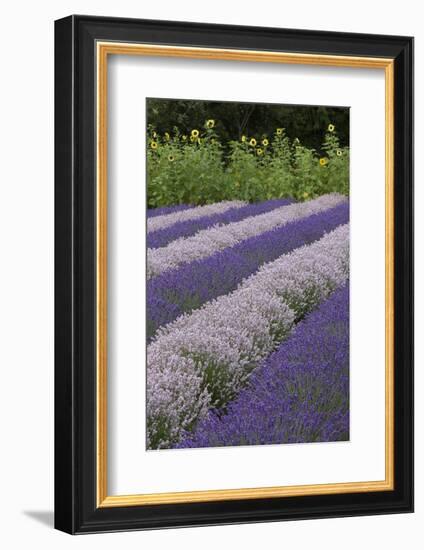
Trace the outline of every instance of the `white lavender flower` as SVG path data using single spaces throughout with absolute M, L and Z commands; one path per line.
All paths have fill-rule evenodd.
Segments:
M 224 201 L 208 205 L 196 207 L 163 215 L 153 217 L 147 219 L 147 232 L 150 232 L 165 228 L 174 224 L 175 223 L 190 220 L 192 220 L 206 216 L 223 213 L 232 208 L 240 208 L 247 205 L 246 201 L 233 200 L 235 201 Z
M 147 251 L 147 277 L 150 278 L 165 271 L 176 267 L 181 264 L 206 257 L 216 252 L 235 245 L 243 240 L 288 223 L 331 208 L 347 200 L 343 195 L 332 193 L 307 202 L 288 205 L 260 215 L 248 217 L 241 221 L 223 226 L 216 226 L 200 231 L 195 235 L 185 238 L 180 238 L 163 247 Z M 181 215 L 187 213 L 183 211 Z M 154 218 L 152 222 L 158 219 Z

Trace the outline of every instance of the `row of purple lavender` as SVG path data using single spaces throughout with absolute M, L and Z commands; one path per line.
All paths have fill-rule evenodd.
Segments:
M 172 321 L 182 314 L 198 308 L 206 302 L 235 290 L 242 281 L 257 270 L 260 266 L 277 258 L 299 247 L 313 242 L 338 226 L 347 223 L 349 219 L 349 206 L 346 201 L 335 207 L 252 237 L 236 245 L 215 253 L 210 256 L 182 265 L 150 279 L 147 284 L 147 337 L 149 342 L 159 327 Z
M 265 241 L 253 249 L 254 260 L 250 271 L 233 283 L 235 290 L 221 292 L 216 284 L 218 297 L 214 299 L 207 297 L 205 303 L 190 304 L 186 312 L 159 328 L 147 351 L 147 446 L 152 449 L 176 447 L 186 433 L 198 429 L 213 408 L 224 412 L 237 397 L 263 362 L 289 335 L 296 323 L 313 310 L 336 289 L 346 283 L 349 275 L 349 228 L 347 224 L 348 206 L 341 196 L 328 196 L 306 204 L 301 208 L 291 205 L 257 216 L 260 222 L 246 224 L 242 221 L 228 226 L 237 246 L 268 232 L 267 238 L 271 239 L 270 248 L 278 247 L 280 241 L 284 241 L 284 233 L 274 233 L 278 228 L 287 231 L 293 224 L 310 219 L 312 226 L 293 226 L 286 245 L 277 250 L 275 259 L 268 255 Z M 220 239 L 207 241 L 211 249 L 225 250 L 221 240 L 224 228 L 210 234 Z M 173 288 L 169 288 L 166 300 L 171 304 Z M 277 210 L 281 211 L 282 222 L 274 215 Z M 318 217 L 325 212 L 331 221 Z M 204 242 L 203 234 L 196 242 Z M 249 246 L 244 257 L 249 258 Z M 296 233 L 303 236 L 297 240 Z M 265 255 L 259 259 L 264 248 Z M 153 283 L 157 275 L 150 278 Z M 265 216 L 271 216 L 271 223 Z
M 235 200 L 233 201 L 224 201 L 217 203 L 188 208 L 182 208 L 181 206 L 177 209 L 163 214 L 163 215 L 151 217 L 147 216 L 147 233 L 163 229 L 180 222 L 199 219 L 213 215 L 221 214 L 227 211 L 243 207 L 247 205 L 246 201 Z
M 177 238 L 164 247 L 147 250 L 147 279 L 151 278 L 186 263 L 204 258 L 224 249 L 235 245 L 245 240 L 289 223 L 326 210 L 346 201 L 345 197 L 336 193 L 331 193 L 303 203 L 296 203 L 280 207 L 262 214 L 250 216 L 239 221 L 223 225 L 217 225 L 199 231 L 192 236 Z M 205 215 L 217 214 L 233 208 L 240 208 L 245 205 L 239 201 L 229 201 L 215 205 L 209 205 L 184 212 L 159 217 L 148 221 L 148 230 L 153 231 L 171 225 L 178 219 L 189 216 L 193 219 Z
M 297 325 L 289 338 L 252 373 L 248 385 L 226 409 L 210 412 L 204 420 L 200 421 L 193 434 L 188 432 L 178 447 L 187 448 L 335 441 L 349 440 L 349 289 L 346 285 L 336 291 L 318 308 Z
M 167 206 L 163 207 L 147 209 L 147 219 L 152 218 L 173 213 L 182 211 L 187 210 L 194 207 L 191 205 L 187 205 L 183 204 L 181 205 Z
M 151 249 L 162 247 L 179 238 L 186 237 L 196 234 L 198 231 L 218 225 L 224 225 L 242 220 L 248 217 L 265 213 L 275 209 L 292 203 L 294 201 L 287 199 L 276 199 L 259 203 L 251 204 L 240 207 L 235 207 L 223 212 L 198 218 L 181 221 L 175 223 L 162 229 L 151 232 L 147 234 L 147 247 Z

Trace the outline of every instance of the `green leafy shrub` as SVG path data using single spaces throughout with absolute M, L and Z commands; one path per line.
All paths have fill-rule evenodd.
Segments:
M 166 132 L 160 136 L 152 126 L 148 127 L 147 144 L 148 208 L 187 203 L 197 205 L 212 203 L 230 199 L 240 199 L 253 202 L 277 198 L 292 197 L 299 200 L 307 200 L 329 192 L 349 193 L 349 147 L 341 148 L 334 125 L 329 124 L 322 145 L 324 156 L 320 156 L 314 149 L 303 146 L 297 138 L 291 140 L 286 134 L 284 128 L 277 128 L 271 137 L 242 136 L 241 141 L 231 141 L 223 146 L 214 130 L 216 122 L 211 119 L 206 121 L 203 129 L 192 129 L 190 134 L 181 134 L 178 128 L 174 127 L 172 134 Z

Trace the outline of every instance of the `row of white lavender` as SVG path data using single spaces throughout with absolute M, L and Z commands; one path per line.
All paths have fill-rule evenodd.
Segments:
M 200 218 L 206 216 L 223 213 L 233 208 L 240 208 L 247 205 L 246 201 L 235 200 L 233 201 L 224 201 L 217 203 L 196 207 L 181 211 L 179 211 L 147 219 L 147 232 L 151 232 L 168 227 L 176 223 Z
M 190 237 L 176 239 L 164 247 L 147 250 L 147 275 L 148 279 L 165 271 L 174 268 L 183 263 L 194 261 L 211 255 L 216 252 L 235 245 L 244 240 L 275 228 L 280 227 L 290 222 L 304 218 L 335 206 L 347 200 L 345 196 L 335 193 L 331 193 L 310 201 L 283 206 L 267 213 L 249 217 L 241 221 L 222 226 L 215 226 L 209 229 L 202 230 Z
M 234 398 L 253 370 L 287 335 L 296 321 L 347 280 L 349 268 L 349 224 L 339 227 L 316 242 L 302 247 L 267 264 L 243 282 L 236 291 L 205 304 L 200 310 L 181 316 L 175 321 L 160 329 L 154 341 L 147 348 L 147 438 L 148 448 L 155 449 L 172 447 L 181 437 L 184 430 L 188 429 L 212 407 L 220 407 Z

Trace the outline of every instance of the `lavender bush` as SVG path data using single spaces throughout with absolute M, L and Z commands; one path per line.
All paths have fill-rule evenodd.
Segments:
M 171 447 L 178 443 L 184 431 L 192 429 L 197 421 L 205 417 L 211 407 L 220 408 L 233 399 L 247 381 L 251 372 L 287 336 L 296 318 L 300 318 L 310 311 L 336 288 L 345 283 L 348 275 L 349 226 L 342 225 L 313 244 L 304 246 L 265 265 L 255 274 L 244 281 L 235 292 L 207 303 L 199 310 L 183 315 L 172 323 L 160 329 L 147 351 L 147 447 L 152 449 Z
M 346 285 L 336 291 L 316 310 L 299 323 L 290 336 L 250 377 L 249 384 L 227 408 L 225 412 L 211 411 L 206 419 L 200 421 L 193 434 L 188 434 L 178 447 L 185 448 L 312 442 L 349 440 L 349 289 Z
M 151 208 L 147 209 L 147 218 L 152 218 L 158 216 L 165 215 L 176 212 L 183 211 L 188 209 L 193 208 L 194 205 L 188 205 L 182 204 L 180 205 L 168 206 L 156 208 Z
M 290 222 L 333 207 L 347 200 L 343 195 L 332 193 L 304 203 L 291 204 L 257 216 L 248 217 L 241 221 L 229 224 L 223 227 L 214 227 L 200 231 L 195 235 L 190 237 L 177 239 L 165 247 L 155 249 L 147 251 L 147 275 L 148 279 L 165 271 L 176 267 L 181 264 L 206 257 L 218 251 L 236 244 L 246 239 L 284 225 Z M 152 223 L 168 216 L 152 219 Z
M 235 200 L 233 201 L 224 201 L 217 203 L 200 206 L 182 210 L 159 216 L 151 217 L 147 219 L 147 232 L 156 231 L 170 226 L 176 223 L 184 221 L 197 219 L 206 216 L 222 213 L 233 208 L 239 208 L 247 205 L 247 201 L 241 201 Z
M 347 223 L 349 219 L 349 206 L 346 201 L 335 207 L 250 238 L 232 247 L 225 249 L 205 258 L 181 266 L 173 270 L 169 270 L 149 280 L 147 284 L 147 337 L 149 341 L 159 327 L 176 319 L 179 315 L 197 308 L 206 302 L 221 295 L 231 293 L 241 281 L 256 271 L 263 264 L 271 261 L 303 245 L 308 244 L 322 237 L 324 233 L 333 230 L 338 226 Z
M 147 247 L 151 249 L 165 246 L 177 238 L 186 237 L 193 235 L 199 231 L 217 225 L 224 225 L 242 220 L 250 216 L 254 216 L 268 212 L 275 209 L 292 203 L 293 201 L 289 199 L 274 199 L 272 200 L 247 205 L 243 207 L 231 208 L 225 212 L 199 218 L 178 222 L 166 228 L 151 232 L 147 234 Z

